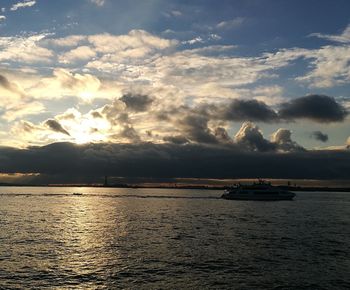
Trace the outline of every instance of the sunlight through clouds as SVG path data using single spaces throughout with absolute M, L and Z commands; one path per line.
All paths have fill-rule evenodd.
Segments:
M 30 140 L 39 144 L 61 141 L 68 141 L 77 143 L 102 142 L 146 142 L 163 143 L 167 140 L 187 140 L 186 142 L 208 142 L 214 143 L 233 140 L 242 123 L 258 120 L 266 124 L 270 133 L 278 129 L 280 123 L 294 121 L 293 126 L 303 129 L 299 119 L 307 120 L 310 132 L 319 130 L 314 123 L 347 122 L 346 114 L 339 119 L 315 119 L 309 110 L 304 116 L 286 120 L 281 114 L 281 107 L 292 100 L 311 95 L 331 97 L 329 102 L 343 100 L 344 96 L 337 94 L 337 89 L 350 83 L 350 48 L 347 40 L 350 27 L 345 27 L 341 33 L 333 34 L 317 32 L 301 36 L 311 40 L 315 38 L 330 42 L 312 47 L 297 45 L 260 50 L 256 52 L 244 52 L 244 45 L 227 35 L 247 28 L 255 22 L 244 16 L 224 17 L 208 22 L 199 29 L 197 23 L 192 24 L 184 38 L 174 30 L 166 27 L 160 31 L 170 31 L 175 33 L 161 33 L 145 27 L 134 27 L 122 32 L 77 29 L 57 31 L 48 29 L 35 32 L 10 33 L 0 37 L 0 92 L 3 97 L 0 102 L 0 114 L 5 129 L 17 133 L 22 125 L 27 137 L 23 137 L 23 145 Z M 183 8 L 161 9 L 164 13 L 159 16 L 168 21 L 186 21 L 189 12 Z M 10 11 L 26 12 L 19 8 L 41 7 L 36 1 L 23 1 L 11 5 Z M 84 5 L 85 10 L 97 5 L 99 13 L 114 3 L 107 1 L 92 1 L 84 1 L 95 5 Z M 296 137 L 312 142 L 303 135 L 296 130 Z M 226 113 L 238 107 L 245 111 Z M 260 117 L 268 111 L 275 117 Z M 58 124 L 53 125 L 47 120 L 57 120 Z M 262 110 L 253 114 L 248 110 Z M 287 75 L 286 70 L 294 71 Z

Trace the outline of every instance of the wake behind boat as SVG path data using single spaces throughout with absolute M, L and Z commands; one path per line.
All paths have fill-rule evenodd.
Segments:
M 224 191 L 224 193 L 221 197 L 224 199 L 235 200 L 253 200 L 270 201 L 287 200 L 291 200 L 295 197 L 295 193 L 285 190 L 278 188 L 280 187 L 273 186 L 269 183 L 262 180 L 258 180 L 260 182 L 247 185 L 243 185 L 239 184 L 229 188 Z

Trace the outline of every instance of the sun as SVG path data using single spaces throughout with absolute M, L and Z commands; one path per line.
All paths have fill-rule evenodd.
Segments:
M 89 91 L 83 91 L 78 94 L 78 96 L 83 100 L 88 102 L 91 101 L 94 95 L 93 92 Z
M 76 132 L 73 137 L 76 144 L 83 144 L 90 143 L 96 141 L 93 135 L 89 134 L 87 134 L 84 132 Z
M 106 134 L 105 134 L 102 132 L 91 132 L 91 130 L 87 131 L 81 130 L 83 131 L 78 131 L 74 132 L 71 136 L 73 137 L 74 143 L 79 144 L 84 144 L 89 143 L 106 141 Z
M 79 122 L 72 124 L 70 133 L 73 139 L 76 144 L 84 144 L 88 143 L 106 141 L 107 132 L 110 128 L 110 124 L 105 120 L 100 120 L 94 119 L 90 117 L 85 117 L 79 120 Z
M 106 140 L 106 136 L 105 132 L 101 129 L 86 127 L 82 126 L 79 130 L 74 130 L 71 135 L 73 138 L 75 143 L 78 144 L 84 144 L 88 143 L 105 141 Z

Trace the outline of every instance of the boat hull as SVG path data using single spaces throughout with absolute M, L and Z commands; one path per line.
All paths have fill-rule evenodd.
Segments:
M 264 201 L 273 201 L 292 200 L 295 196 L 295 194 L 291 192 L 284 192 L 286 193 L 272 194 L 262 194 L 232 193 L 225 193 L 221 196 L 223 199 L 232 200 L 243 200 Z

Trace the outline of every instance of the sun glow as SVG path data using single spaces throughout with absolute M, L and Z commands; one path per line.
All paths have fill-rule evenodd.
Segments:
M 70 140 L 77 144 L 82 144 L 94 142 L 101 142 L 107 140 L 108 133 L 110 129 L 110 124 L 107 120 L 103 119 L 96 119 L 92 117 L 88 114 L 87 114 L 72 120 L 61 120 L 64 127 L 68 129 L 70 136 Z
M 73 137 L 75 141 L 75 143 L 79 144 L 83 144 L 92 142 L 97 141 L 95 136 L 88 134 L 84 132 L 76 132 Z
M 91 101 L 93 99 L 94 95 L 92 92 L 88 91 L 83 91 L 79 93 L 79 97 L 83 100 L 87 102 Z
M 82 128 L 80 131 L 76 130 L 72 135 L 73 138 L 75 143 L 79 144 L 83 144 L 93 142 L 97 142 L 106 141 L 106 138 L 107 134 L 106 134 L 102 131 L 103 132 L 99 132 L 98 129 L 94 128 L 95 129 L 87 128 Z

